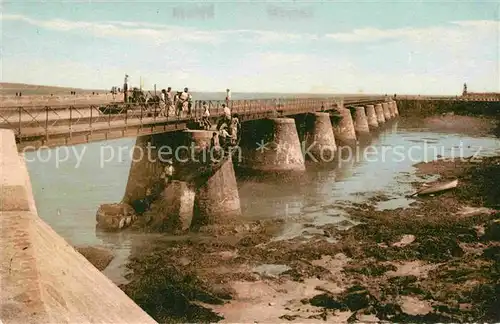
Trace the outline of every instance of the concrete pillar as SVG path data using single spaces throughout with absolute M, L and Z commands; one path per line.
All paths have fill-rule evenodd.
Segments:
M 364 134 L 369 133 L 369 125 L 367 119 L 366 113 L 365 112 L 365 108 L 361 106 L 362 107 L 356 107 L 355 110 L 355 116 L 354 121 L 355 131 L 359 134 Z
M 337 149 L 334 135 L 329 113 L 316 112 L 310 115 L 308 120 L 305 139 L 305 151 L 313 155 L 316 159 L 321 160 L 325 159 L 330 161 Z
M 374 105 L 367 105 L 366 108 L 366 112 L 368 124 L 370 128 L 374 129 L 378 128 L 378 121 L 377 116 Z
M 396 116 L 395 107 L 395 103 L 396 102 L 393 101 L 389 102 L 389 107 L 392 119 L 393 118 L 397 117 Z
M 165 189 L 162 194 L 152 208 L 152 214 L 151 227 L 164 231 L 175 231 L 177 230 L 184 231 L 190 228 L 193 216 L 195 195 L 194 187 L 186 182 L 175 180 L 173 180 Z
M 272 118 L 243 123 L 242 130 L 242 138 L 243 160 L 239 165 L 241 168 L 254 171 L 274 172 L 287 171 L 305 171 L 304 160 L 294 118 Z
M 396 116 L 399 116 L 399 111 L 397 106 L 397 102 L 395 100 L 394 102 L 394 109 Z
M 335 138 L 341 142 L 345 144 L 354 144 L 357 140 L 355 131 L 354 124 L 350 110 L 345 108 L 336 108 L 336 110 L 340 116 L 338 120 L 335 123 L 333 130 L 334 130 Z
M 240 202 L 235 174 L 233 167 L 232 159 L 229 158 L 222 161 L 219 169 L 212 175 L 197 190 L 194 202 L 194 212 L 191 226 L 196 228 L 203 225 L 226 224 L 237 217 L 241 215 Z
M 206 152 L 210 147 L 210 143 L 213 132 L 209 131 L 188 130 L 184 131 L 160 134 L 141 136 L 137 138 L 133 153 L 133 158 L 129 173 L 128 181 L 122 202 L 130 204 L 147 196 L 158 197 L 163 192 L 165 185 L 165 181 L 161 176 L 165 169 L 167 160 L 171 160 L 173 164 L 176 178 L 181 179 L 190 179 L 194 177 L 199 170 L 210 158 L 210 152 Z
M 375 107 L 375 109 L 377 117 L 378 124 L 380 125 L 384 123 L 385 123 L 385 118 L 383 109 L 382 104 L 376 104 Z
M 386 102 L 382 103 L 382 104 L 384 115 L 385 120 L 387 121 L 391 119 L 391 116 L 389 108 L 389 104 Z
M 147 135 L 137 137 L 133 153 L 133 158 L 129 173 L 128 181 L 122 202 L 130 204 L 134 201 L 146 197 L 147 193 L 151 192 L 160 187 L 163 182 L 160 176 L 164 170 L 164 164 L 158 161 L 157 148 L 165 145 L 170 147 L 173 143 L 173 136 L 168 136 L 171 134 L 157 134 L 155 135 Z
M 388 109 L 391 119 L 394 118 L 395 115 L 394 114 L 393 109 L 392 102 L 388 102 L 387 105 Z

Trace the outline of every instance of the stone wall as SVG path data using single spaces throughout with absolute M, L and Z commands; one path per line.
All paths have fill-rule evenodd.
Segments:
M 0 288 L 0 318 L 3 323 L 87 323 L 91 322 L 110 323 L 154 323 L 154 321 L 123 292 L 61 237 L 38 216 L 33 196 L 28 173 L 23 158 L 18 155 L 13 132 L 9 130 L 0 130 Z

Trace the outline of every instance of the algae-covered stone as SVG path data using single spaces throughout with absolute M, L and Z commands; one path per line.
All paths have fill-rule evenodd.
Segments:
M 112 204 L 104 204 L 100 206 L 98 210 L 96 215 L 97 227 L 104 230 L 110 231 L 114 231 L 122 229 L 132 224 L 137 218 L 134 209 L 130 205 L 123 203 L 114 203 Z
M 86 246 L 76 247 L 76 250 L 81 254 L 100 271 L 104 270 L 109 264 L 113 260 L 114 256 L 111 251 L 102 247 Z

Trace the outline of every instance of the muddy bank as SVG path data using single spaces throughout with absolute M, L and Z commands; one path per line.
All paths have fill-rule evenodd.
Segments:
M 435 115 L 426 117 L 410 116 L 401 121 L 402 125 L 407 128 L 423 129 L 434 132 L 441 133 L 451 133 L 467 135 L 477 137 L 488 137 L 494 135 L 500 138 L 500 117 L 498 118 L 483 116 L 475 117 L 458 115 L 453 113 L 447 113 L 440 115 Z
M 353 227 L 349 224 L 317 226 L 311 225 L 303 236 L 290 240 L 273 240 L 282 225 L 279 221 L 234 225 L 215 229 L 206 227 L 199 236 L 174 241 L 160 240 L 134 253 L 128 266 L 132 271 L 129 284 L 121 287 L 126 293 L 159 322 L 320 322 L 371 321 L 378 320 L 422 322 L 479 321 L 496 321 L 500 320 L 500 171 L 500 157 L 469 161 L 437 161 L 418 165 L 419 172 L 440 174 L 443 179 L 459 178 L 459 185 L 456 189 L 431 197 L 417 198 L 411 208 L 381 211 L 375 209 L 376 201 L 388 199 L 381 196 L 368 203 L 353 206 L 347 209 L 352 218 L 362 223 Z
M 398 107 L 401 116 L 408 117 L 422 116 L 424 117 L 436 115 L 453 112 L 458 115 L 479 116 L 498 116 L 500 113 L 500 101 L 494 101 L 472 100 L 468 101 L 462 100 L 447 100 L 425 99 L 396 99 Z

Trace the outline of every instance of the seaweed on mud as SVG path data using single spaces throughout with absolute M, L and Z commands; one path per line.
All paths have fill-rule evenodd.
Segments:
M 398 276 L 389 278 L 385 285 L 382 289 L 383 296 L 412 295 L 418 295 L 423 296 L 424 299 L 427 299 L 431 297 L 429 293 L 424 290 L 420 285 L 416 276 L 412 275 L 406 276 Z
M 311 277 L 341 284 L 347 290 L 337 295 L 325 291 L 303 302 L 325 309 L 309 317 L 326 321 L 332 311 L 347 310 L 354 312 L 348 321 L 356 321 L 359 314 L 373 314 L 382 321 L 401 322 L 461 322 L 481 321 L 492 322 L 500 320 L 500 255 L 500 227 L 497 220 L 500 214 L 485 213 L 467 216 L 460 214 L 461 207 L 487 204 L 492 208 L 500 203 L 500 191 L 496 185 L 500 179 L 500 158 L 486 158 L 480 163 L 459 162 L 450 164 L 444 161 L 431 162 L 444 165 L 442 173 L 445 178 L 459 177 L 460 187 L 435 197 L 417 198 L 416 208 L 378 211 L 370 204 L 357 205 L 348 209 L 352 218 L 364 222 L 345 231 L 339 231 L 326 224 L 321 228 L 336 238 L 336 242 L 328 242 L 323 236 L 307 241 L 297 239 L 277 241 L 270 241 L 271 236 L 265 230 L 236 232 L 229 241 L 211 233 L 209 240 L 170 242 L 142 253 L 129 265 L 134 271 L 133 279 L 124 290 L 142 307 L 157 320 L 165 322 L 183 321 L 198 322 L 221 320 L 220 316 L 194 302 L 221 303 L 235 295 L 227 283 L 232 280 L 243 281 L 254 281 L 262 278 L 251 271 L 234 269 L 249 269 L 258 264 L 283 264 L 292 268 L 270 281 L 291 280 L 300 282 Z M 418 298 L 434 308 L 429 314 L 415 315 L 405 314 L 399 302 L 401 296 Z M 313 265 L 312 260 L 321 260 L 325 256 L 333 256 L 342 252 L 349 258 L 339 266 L 338 275 L 324 267 Z M 227 259 L 216 257 L 220 251 L 237 251 L 234 257 Z M 279 318 L 283 320 L 295 320 L 299 317 L 291 312 Z M 190 265 L 179 265 L 177 261 L 181 256 L 190 259 Z M 421 269 L 400 270 L 414 262 Z M 402 238 L 411 234 L 415 238 L 401 245 Z M 484 236 L 476 229 L 484 226 Z
M 193 299 L 211 304 L 223 304 L 223 300 L 207 292 L 203 284 L 191 273 L 184 274 L 174 266 L 162 265 L 158 264 L 159 268 L 152 268 L 145 270 L 145 272 L 123 288 L 126 293 L 145 311 L 156 320 L 160 322 L 170 322 L 174 321 L 185 322 L 213 322 L 224 318 L 206 308 L 192 303 Z
M 394 271 L 398 268 L 391 264 L 383 264 L 375 262 L 370 262 L 366 263 L 362 262 L 361 263 L 349 264 L 342 270 L 346 273 L 355 273 L 364 275 L 369 276 L 381 276 L 388 271 Z

